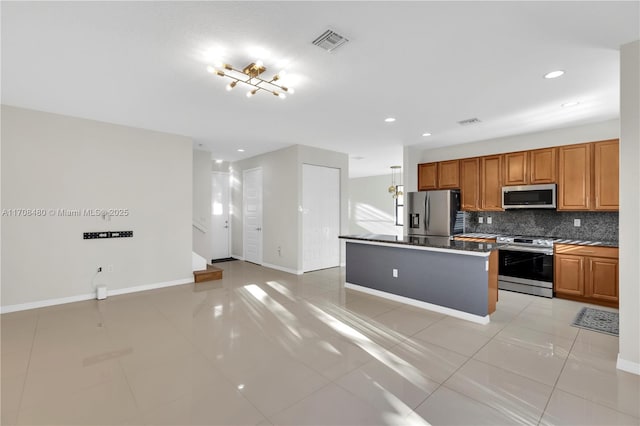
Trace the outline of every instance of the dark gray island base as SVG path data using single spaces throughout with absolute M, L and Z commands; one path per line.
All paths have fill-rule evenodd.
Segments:
M 411 236 L 399 237 L 387 235 L 355 235 L 339 237 L 346 240 L 346 282 L 345 287 L 409 304 L 481 324 L 489 324 L 489 314 L 495 311 L 497 299 L 497 245 L 482 243 L 454 241 L 446 237 L 417 237 Z

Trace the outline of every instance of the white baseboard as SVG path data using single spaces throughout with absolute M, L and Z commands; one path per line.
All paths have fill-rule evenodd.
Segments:
M 0 307 L 0 314 L 33 309 L 70 303 L 95 299 L 97 294 L 91 293 L 89 294 L 85 294 L 61 298 L 51 299 L 20 304 L 10 305 Z
M 263 263 L 262 266 L 293 274 L 297 275 L 301 275 L 305 272 L 301 271 L 283 267 L 280 266 L 267 263 Z
M 144 291 L 162 288 L 179 285 L 194 283 L 193 277 L 189 277 L 191 278 L 186 278 L 164 282 L 142 285 L 112 290 L 108 290 L 108 296 L 114 295 L 113 296 Z
M 61 298 L 43 300 L 21 304 L 9 305 L 0 307 L 0 314 L 8 313 L 39 308 L 70 303 L 89 300 L 96 299 L 96 292 L 91 293 Z M 188 278 L 163 282 L 143 285 L 111 290 L 107 290 L 108 296 L 112 296 L 156 289 L 178 285 L 194 283 L 193 277 Z
M 243 256 L 234 254 L 231 254 L 231 256 L 229 256 L 238 260 L 244 261 L 245 260 Z
M 489 324 L 490 320 L 489 315 L 481 316 L 430 303 L 409 298 L 353 284 L 347 282 L 344 286 L 346 288 L 374 295 L 380 297 L 410 305 L 439 313 L 466 320 L 483 325 Z
M 640 375 L 640 363 L 638 363 L 626 360 L 620 357 L 620 354 L 618 354 L 616 368 L 623 371 L 638 375 Z

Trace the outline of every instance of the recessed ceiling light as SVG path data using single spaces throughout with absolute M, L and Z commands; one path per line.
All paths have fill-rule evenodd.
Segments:
M 554 70 L 556 71 L 552 71 L 544 75 L 544 78 L 547 79 L 553 79 L 562 76 L 565 72 L 562 70 Z
M 241 148 L 236 150 L 239 152 L 245 152 L 245 150 Z
M 386 117 L 384 121 L 388 123 L 395 122 L 396 120 L 396 119 L 392 117 L 388 117 L 387 119 Z
M 580 103 L 577 101 L 571 101 L 573 102 L 569 102 L 561 104 L 561 107 L 569 107 L 576 106 Z
M 224 161 L 221 159 L 217 159 L 214 161 L 218 164 L 220 164 Z
M 426 132 L 422 134 L 422 136 L 427 137 L 432 135 L 431 133 L 427 132 Z

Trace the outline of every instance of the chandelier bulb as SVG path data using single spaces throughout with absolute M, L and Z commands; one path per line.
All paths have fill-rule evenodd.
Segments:
M 216 74 L 219 76 L 224 77 L 225 75 L 225 73 L 221 71 L 216 71 Z
M 224 63 L 226 64 L 223 64 L 224 68 L 228 70 L 232 70 L 232 66 L 228 64 Z
M 212 66 L 207 66 L 207 71 L 210 73 L 215 73 L 216 71 L 214 67 Z
M 286 97 L 287 96 L 283 93 L 279 93 L 278 96 L 280 99 L 285 99 Z
M 263 61 L 259 60 L 258 59 L 255 63 L 255 66 L 258 68 L 263 67 Z

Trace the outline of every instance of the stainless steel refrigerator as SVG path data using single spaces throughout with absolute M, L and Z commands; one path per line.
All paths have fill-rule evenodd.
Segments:
M 408 234 L 413 235 L 436 236 L 447 237 L 464 232 L 464 216 L 460 209 L 460 205 L 461 199 L 459 190 L 436 190 L 432 191 L 410 192 L 406 194 L 405 207 L 407 212 Z

